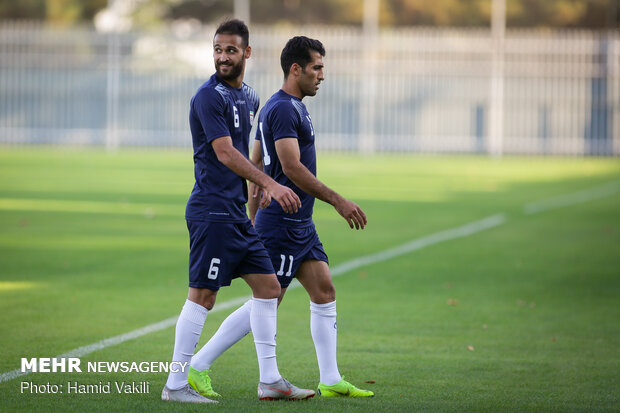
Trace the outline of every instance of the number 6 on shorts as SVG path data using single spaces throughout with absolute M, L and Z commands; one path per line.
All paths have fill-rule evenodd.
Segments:
M 211 261 L 208 274 L 208 279 L 210 279 L 214 280 L 218 277 L 219 267 L 216 265 L 221 263 L 219 258 L 213 258 Z

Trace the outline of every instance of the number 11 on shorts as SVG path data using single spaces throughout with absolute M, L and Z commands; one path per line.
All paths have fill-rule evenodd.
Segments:
M 284 269 L 286 260 L 286 256 L 282 254 L 280 254 L 281 259 L 281 263 L 280 268 L 276 275 L 279 276 L 285 275 L 285 276 L 290 278 L 292 269 L 293 261 L 294 257 L 292 255 L 288 255 L 289 261 L 288 271 L 284 275 Z

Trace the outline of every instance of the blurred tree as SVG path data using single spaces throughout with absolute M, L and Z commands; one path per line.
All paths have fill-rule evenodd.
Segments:
M 92 20 L 95 14 L 107 5 L 107 0 L 0 0 L 0 18 L 9 19 L 17 19 L 46 20 L 51 23 L 68 25 L 76 22 Z
M 507 0 L 507 23 L 509 27 L 542 27 L 591 28 L 620 27 L 620 0 Z M 434 26 L 489 27 L 492 0 L 380 0 L 380 25 L 385 26 Z M 251 19 L 253 23 L 284 25 L 323 24 L 361 25 L 364 0 L 251 0 Z M 132 14 L 137 26 L 147 26 L 175 19 L 192 18 L 205 22 L 214 22 L 232 14 L 234 0 L 116 0 L 129 1 L 138 6 Z M 45 19 L 52 22 L 63 24 L 92 19 L 96 12 L 107 6 L 107 0 L 0 0 L 0 18 L 21 19 Z
M 363 17 L 363 0 L 317 0 L 313 1 L 291 0 L 267 0 L 263 1 L 253 1 L 251 5 L 252 22 L 261 22 L 288 25 L 311 24 L 320 24 L 324 22 L 329 22 L 334 24 L 349 25 L 360 25 Z
M 389 25 L 404 26 L 479 26 L 489 26 L 490 22 L 491 0 L 435 0 L 431 2 L 423 0 L 383 0 L 388 4 L 387 11 L 387 17 L 383 20 L 387 20 Z
M 609 25 L 618 28 L 620 23 L 619 0 L 506 0 L 507 6 L 507 26 L 512 27 L 573 27 L 604 28 Z M 491 0 L 435 0 L 431 2 L 423 0 L 382 0 L 389 4 L 386 20 L 391 24 L 396 26 L 415 25 L 440 26 L 486 26 L 490 25 Z
M 3 0 L 0 3 L 0 18 L 21 19 L 33 19 L 40 20 L 46 18 L 45 5 L 45 0 L 21 0 L 19 1 Z
M 507 5 L 507 25 L 513 27 L 605 27 L 607 23 L 607 18 L 606 13 L 611 10 L 611 3 L 618 0 L 591 0 L 587 1 L 577 0 L 558 0 L 548 1 L 526 0 L 508 0 Z
M 233 12 L 233 1 L 203 0 L 186 0 L 172 4 L 167 12 L 166 17 L 171 19 L 188 18 L 196 18 L 203 21 L 218 21 L 222 19 L 222 17 L 231 15 Z
M 251 21 L 257 23 L 284 25 L 315 24 L 360 24 L 362 18 L 363 2 L 359 0 L 315 0 L 311 1 L 293 0 L 250 0 Z M 219 21 L 223 16 L 230 16 L 233 12 L 233 0 L 163 0 L 168 2 L 170 6 L 167 16 L 171 18 L 195 18 L 205 22 Z M 151 2 L 162 0 L 147 0 Z
M 46 0 L 46 19 L 50 22 L 57 25 L 68 24 L 81 20 L 82 10 L 83 4 L 80 2 L 72 0 Z

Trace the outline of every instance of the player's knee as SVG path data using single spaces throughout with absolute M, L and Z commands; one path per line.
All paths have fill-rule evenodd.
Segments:
M 258 298 L 269 299 L 279 298 L 281 290 L 279 284 L 274 284 L 276 285 L 265 286 L 261 289 L 260 293 L 260 297 L 256 297 Z
M 215 303 L 215 295 L 211 296 L 206 296 L 200 297 L 198 304 L 199 304 L 204 307 L 208 310 L 210 311 L 213 307 Z
M 281 294 L 281 287 L 279 283 L 276 279 L 276 282 L 271 284 L 269 287 L 269 292 L 267 293 L 271 296 L 268 298 L 279 298 Z
M 200 288 L 202 289 L 194 288 L 190 288 L 188 299 L 204 307 L 208 310 L 212 309 L 216 301 L 217 291 L 213 291 L 208 289 Z
M 274 275 L 273 279 L 266 280 L 258 286 L 253 287 L 253 296 L 257 298 L 268 299 L 279 298 L 281 291 L 281 286 Z
M 318 304 L 322 304 L 332 302 L 336 300 L 336 294 L 335 287 L 330 283 L 329 285 L 325 285 L 320 287 L 315 293 L 313 297 L 311 297 L 312 301 Z
M 322 292 L 324 302 L 330 302 L 335 301 L 336 297 L 335 290 L 332 286 L 332 288 Z
M 203 306 L 208 310 L 211 311 L 214 306 L 215 302 L 215 298 L 211 299 L 210 299 L 204 302 Z
M 336 295 L 335 288 L 332 287 L 326 295 L 327 295 L 328 302 L 331 302 L 336 300 Z
M 323 295 L 331 301 L 335 300 L 336 293 L 335 288 L 335 287 L 331 281 L 331 279 L 329 282 L 325 282 L 321 284 L 321 291 Z

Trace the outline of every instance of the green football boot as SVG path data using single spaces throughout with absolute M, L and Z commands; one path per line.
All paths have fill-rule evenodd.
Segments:
M 350 383 L 344 380 L 344 375 L 341 381 L 333 385 L 327 385 L 320 383 L 318 387 L 318 392 L 317 392 L 320 397 L 373 397 L 374 395 L 373 391 L 359 389 Z
M 211 384 L 211 380 L 208 374 L 210 370 L 199 371 L 195 369 L 190 366 L 189 371 L 188 377 L 188 381 L 192 388 L 196 390 L 200 395 L 207 397 L 220 397 L 220 394 L 214 391 Z

